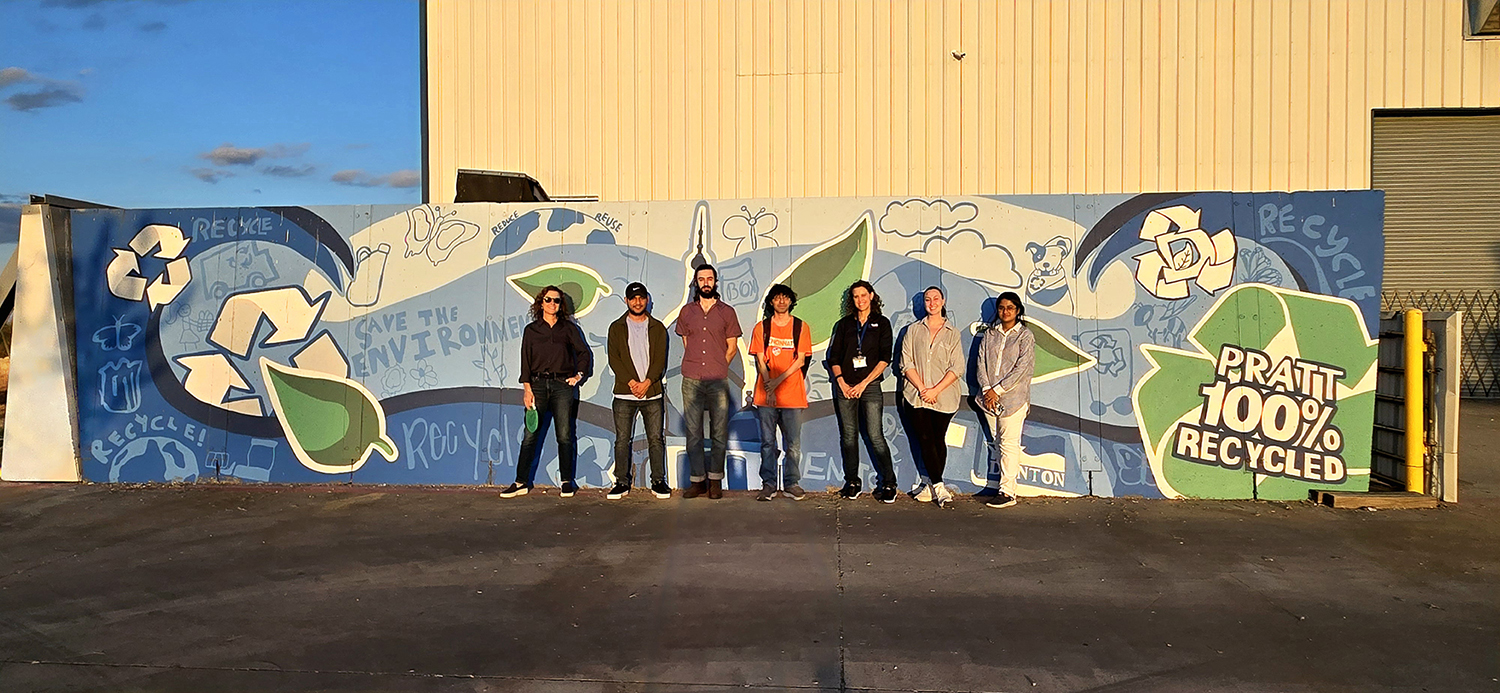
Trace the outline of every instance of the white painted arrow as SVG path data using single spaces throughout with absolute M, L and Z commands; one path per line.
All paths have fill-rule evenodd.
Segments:
M 330 293 L 325 293 L 315 300 L 308 297 L 300 287 L 291 286 L 237 294 L 230 296 L 221 309 L 210 336 L 210 342 L 242 358 L 248 357 L 260 321 L 262 316 L 272 324 L 273 330 L 261 344 L 269 346 L 292 343 L 306 338 L 326 306 Z
M 107 284 L 111 293 L 118 297 L 129 300 L 141 300 L 147 288 L 147 280 L 139 274 L 139 264 L 136 256 L 131 250 L 112 249 L 116 257 L 110 262 L 106 269 Z
M 312 342 L 291 357 L 292 364 L 297 368 L 315 371 L 344 378 L 348 377 L 348 365 L 329 332 L 325 331 Z
M 188 370 L 183 387 L 192 397 L 213 406 L 254 416 L 263 416 L 265 412 L 260 400 L 255 397 L 226 401 L 231 390 L 250 392 L 251 388 L 232 363 L 220 353 L 204 353 L 177 357 L 176 362 Z
M 189 261 L 185 258 L 177 258 L 167 263 L 165 270 L 146 288 L 146 296 L 151 310 L 155 310 L 158 306 L 170 303 L 183 289 L 190 279 Z
M 159 246 L 160 250 L 156 253 L 156 257 L 164 259 L 173 259 L 178 258 L 189 241 L 180 229 L 174 226 L 157 224 L 144 226 L 130 242 L 131 247 L 140 257 L 145 257 L 155 248 Z

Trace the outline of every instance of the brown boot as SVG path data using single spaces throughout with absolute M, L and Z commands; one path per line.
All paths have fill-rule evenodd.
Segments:
M 704 481 L 695 481 L 688 486 L 683 493 L 683 498 L 688 499 L 696 498 L 708 492 L 708 484 Z
M 709 499 L 722 499 L 723 495 L 723 489 L 722 480 L 714 479 L 708 480 L 708 489 L 707 494 Z

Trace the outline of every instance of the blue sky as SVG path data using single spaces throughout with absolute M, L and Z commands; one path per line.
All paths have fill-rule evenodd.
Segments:
M 123 207 L 169 207 L 410 203 L 420 202 L 420 77 L 418 0 L 9 0 L 0 5 L 0 188 L 0 236 L 13 234 L 25 195 L 47 193 Z

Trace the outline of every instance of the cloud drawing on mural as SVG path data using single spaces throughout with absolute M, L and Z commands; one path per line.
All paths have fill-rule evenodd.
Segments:
M 1021 286 L 1022 280 L 1010 251 L 999 245 L 986 244 L 981 233 L 973 229 L 962 229 L 950 235 L 933 237 L 926 241 L 921 249 L 907 253 L 907 257 L 923 261 L 946 270 L 969 277 L 982 284 L 999 289 L 1013 289 Z
M 913 199 L 902 202 L 891 202 L 878 223 L 884 232 L 906 237 L 935 234 L 940 231 L 956 228 L 959 224 L 971 222 L 977 218 L 978 208 L 971 202 L 962 202 L 955 205 L 939 199 L 931 201 Z

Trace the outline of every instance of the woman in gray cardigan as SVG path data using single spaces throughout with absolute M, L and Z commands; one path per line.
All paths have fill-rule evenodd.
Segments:
M 1005 508 L 1015 504 L 1021 455 L 1020 439 L 1022 426 L 1029 411 L 1029 392 L 1034 370 L 1034 336 L 1023 320 L 1024 308 L 1018 295 L 1013 292 L 1003 292 L 997 301 L 996 319 L 985 332 L 982 338 L 977 365 L 980 390 L 976 397 L 992 433 L 991 461 L 997 462 L 1000 469 L 1000 492 L 985 503 L 988 507 Z
M 948 427 L 958 408 L 962 398 L 959 385 L 964 379 L 966 365 L 959 332 L 946 317 L 945 297 L 941 289 L 934 286 L 922 292 L 927 316 L 908 327 L 903 338 L 900 363 L 905 377 L 903 396 L 910 409 L 914 435 L 931 484 L 918 490 L 916 498 L 922 501 L 933 500 L 942 508 L 952 501 L 953 494 L 942 481 L 946 460 L 946 440 Z

